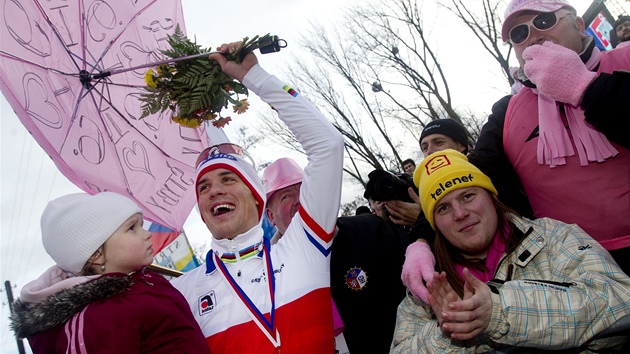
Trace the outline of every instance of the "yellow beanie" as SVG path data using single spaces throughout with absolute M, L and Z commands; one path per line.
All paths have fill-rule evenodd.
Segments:
M 435 152 L 424 159 L 415 171 L 413 178 L 414 184 L 418 187 L 421 205 L 425 216 L 435 231 L 434 215 L 433 214 L 436 204 L 447 194 L 458 189 L 470 187 L 482 187 L 496 195 L 498 194 L 489 177 L 484 174 L 476 167 L 469 162 L 466 156 L 459 152 L 451 149 Z

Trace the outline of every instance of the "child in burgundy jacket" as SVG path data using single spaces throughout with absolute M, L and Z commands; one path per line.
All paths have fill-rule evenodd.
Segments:
M 41 218 L 42 241 L 46 250 L 56 263 L 37 279 L 25 285 L 14 305 L 11 325 L 18 338 L 27 338 L 34 353 L 210 353 L 207 344 L 182 295 L 161 275 L 145 268 L 152 263 L 151 233 L 142 228 L 142 211 L 131 199 L 112 192 L 104 192 L 92 196 L 85 193 L 72 194 L 50 201 Z

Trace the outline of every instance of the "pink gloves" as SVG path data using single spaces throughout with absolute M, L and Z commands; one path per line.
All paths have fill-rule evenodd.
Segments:
M 428 304 L 428 291 L 423 282 L 428 282 L 433 280 L 435 268 L 435 258 L 429 246 L 426 242 L 419 241 L 413 243 L 407 247 L 401 278 L 404 285 L 411 291 L 413 295 L 421 299 Z
M 527 48 L 523 52 L 523 58 L 526 62 L 523 69 L 525 74 L 531 82 L 535 84 L 539 92 L 553 100 L 578 106 L 586 89 L 598 75 L 588 70 L 576 52 L 567 48 L 549 41 L 545 41 L 542 45 L 533 45 Z

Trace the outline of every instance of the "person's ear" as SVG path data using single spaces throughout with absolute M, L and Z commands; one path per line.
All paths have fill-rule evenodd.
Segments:
M 267 217 L 274 227 L 275 226 L 276 226 L 274 215 L 270 208 L 266 208 Z
M 586 36 L 585 31 L 586 26 L 583 18 L 578 16 L 578 17 L 575 18 L 575 22 L 580 33 L 583 37 L 583 38 Z

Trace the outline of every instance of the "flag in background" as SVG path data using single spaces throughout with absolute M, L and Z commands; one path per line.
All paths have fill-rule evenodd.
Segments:
M 263 217 L 262 226 L 265 238 L 272 239 L 272 238 L 275 234 L 277 230 L 277 229 L 268 218 L 266 213 L 267 212 L 263 213 Z
M 178 270 L 182 272 L 186 272 L 195 268 L 200 265 L 192 249 L 183 230 L 179 232 L 152 222 L 148 229 L 152 234 L 152 240 L 154 253 L 153 255 L 154 259 L 153 263 L 172 269 Z
M 148 229 L 148 231 L 152 233 L 151 241 L 153 244 L 153 257 L 155 255 L 179 236 L 180 233 L 176 231 L 155 223 L 151 223 Z

